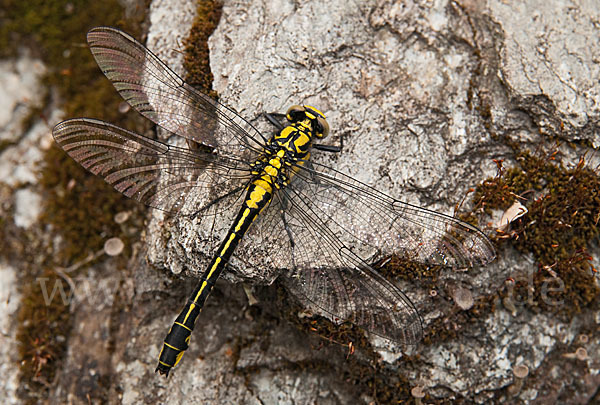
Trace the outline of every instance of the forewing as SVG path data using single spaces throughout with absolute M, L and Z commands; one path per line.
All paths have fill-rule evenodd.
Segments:
M 495 258 L 495 249 L 489 240 L 478 228 L 452 217 L 403 202 L 389 196 L 340 172 L 323 165 L 313 163 L 311 167 L 303 166 L 299 169 L 293 184 L 299 194 L 308 197 L 306 204 L 321 217 L 332 231 L 349 248 L 361 257 L 370 261 L 396 255 L 411 261 L 456 268 L 466 268 L 478 265 L 485 265 Z
M 198 214 L 205 215 L 209 211 L 214 213 L 217 202 L 224 210 L 241 194 L 241 190 L 248 178 L 248 168 L 246 163 L 208 153 L 181 148 L 159 142 L 99 120 L 80 118 L 61 122 L 53 129 L 53 135 L 58 145 L 75 160 L 92 173 L 101 177 L 118 191 L 127 196 L 150 206 L 173 214 L 186 215 Z
M 185 82 L 148 49 L 126 33 L 110 27 L 98 27 L 91 30 L 87 36 L 89 46 L 100 68 L 125 100 L 143 115 L 164 129 L 188 139 L 205 145 L 217 150 L 221 155 L 236 156 L 249 149 L 259 153 L 266 140 L 254 127 L 231 109 L 196 90 Z

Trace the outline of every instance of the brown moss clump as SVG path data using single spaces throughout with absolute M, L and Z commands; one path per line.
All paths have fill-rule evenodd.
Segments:
M 24 399 L 28 403 L 40 403 L 45 397 L 44 391 L 49 388 L 55 380 L 56 371 L 60 369 L 67 347 L 66 343 L 72 324 L 69 311 L 71 292 L 67 283 L 52 271 L 45 270 L 38 278 L 27 277 L 27 282 L 23 284 L 21 308 L 18 315 L 19 327 L 16 338 L 20 342 L 19 353 L 21 360 L 20 392 L 26 394 Z
M 186 82 L 197 88 L 203 92 L 216 98 L 216 94 L 212 89 L 212 85 L 214 77 L 210 69 L 210 64 L 208 44 L 209 37 L 215 30 L 220 19 L 222 11 L 222 5 L 212 0 L 204 0 L 198 2 L 197 13 L 190 33 L 184 44 L 185 46 L 184 67 L 187 73 Z
M 587 249 L 597 240 L 600 233 L 599 223 L 600 209 L 600 178 L 597 172 L 587 166 L 584 156 L 574 168 L 563 167 L 560 153 L 556 150 L 546 152 L 540 149 L 536 152 L 521 151 L 516 155 L 519 166 L 505 170 L 500 161 L 498 174 L 495 178 L 484 181 L 478 188 L 475 195 L 476 204 L 487 210 L 496 209 L 506 210 L 518 198 L 528 209 L 529 213 L 511 224 L 512 231 L 496 235 L 497 242 L 507 243 L 524 254 L 532 254 L 537 263 L 537 269 L 532 276 L 534 291 L 528 293 L 529 280 L 515 280 L 515 293 L 529 297 L 527 302 L 537 308 L 548 310 L 552 309 L 568 313 L 577 312 L 582 308 L 598 302 L 600 291 L 595 281 L 594 271 Z
M 440 272 L 444 268 L 440 265 L 428 265 L 408 260 L 394 255 L 388 260 L 374 264 L 374 268 L 390 281 L 396 280 L 417 281 L 422 288 L 429 289 L 435 289 L 439 278 Z
M 365 350 L 373 355 L 372 348 L 363 330 L 349 322 L 345 322 L 341 324 L 335 324 L 326 318 L 308 313 L 305 310 L 295 298 L 290 299 L 290 295 L 286 288 L 278 282 L 277 287 L 278 296 L 276 301 L 282 317 L 286 319 L 298 329 L 313 336 L 317 336 L 320 340 L 320 346 L 328 346 L 332 345 L 347 348 L 348 352 L 353 352 L 357 348 Z M 304 312 L 305 316 L 298 316 Z
M 468 310 L 461 310 L 455 306 L 451 307 L 450 312 L 444 316 L 437 319 L 425 330 L 425 334 L 423 338 L 423 344 L 427 345 L 431 345 L 439 342 L 457 338 L 463 329 L 467 329 L 470 325 L 479 323 L 486 314 L 495 312 L 495 300 L 496 294 L 492 294 L 494 295 L 481 297 L 475 300 L 473 307 Z
M 282 362 L 271 368 L 271 371 L 290 370 L 299 371 L 308 370 L 312 374 L 321 373 L 329 378 L 334 377 L 336 383 L 343 387 L 356 398 L 363 398 L 368 395 L 375 404 L 408 403 L 413 399 L 410 390 L 413 384 L 395 368 L 387 366 L 373 350 L 363 330 L 349 323 L 337 325 L 322 317 L 309 315 L 296 299 L 291 299 L 290 294 L 278 280 L 272 286 L 261 289 L 256 293 L 261 296 L 260 301 L 268 303 L 275 302 L 277 305 L 260 305 L 252 307 L 255 329 L 258 333 L 245 335 L 234 347 L 232 358 L 235 364 L 241 348 L 252 346 L 257 339 L 261 345 L 268 344 L 269 338 L 270 324 L 279 319 L 285 319 L 306 336 L 306 344 L 322 354 L 313 359 L 290 362 Z M 260 371 L 262 366 L 250 366 L 235 369 L 245 376 L 248 383 L 252 374 Z M 338 367 L 340 372 L 332 376 L 331 367 Z M 403 361 L 411 362 L 416 359 L 405 356 Z

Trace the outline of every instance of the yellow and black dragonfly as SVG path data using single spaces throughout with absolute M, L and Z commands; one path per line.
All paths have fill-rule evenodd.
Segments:
M 487 237 L 477 228 L 452 217 L 404 203 L 329 167 L 308 160 L 312 150 L 337 151 L 334 147 L 318 144 L 330 131 L 324 115 L 314 107 L 295 105 L 286 112 L 287 123 L 274 136 L 265 136 L 233 110 L 188 85 L 151 52 L 129 35 L 115 28 L 97 27 L 87 34 L 89 46 L 99 66 L 124 99 L 140 113 L 165 130 L 204 147 L 182 147 L 148 138 L 99 120 L 80 118 L 63 121 L 54 128 L 53 135 L 58 145 L 90 172 L 101 177 L 124 195 L 171 214 L 202 218 L 225 214 L 235 219 L 193 293 L 165 338 L 157 370 L 166 375 L 180 360 L 189 343 L 195 321 L 214 284 L 237 247 L 246 251 L 245 262 L 256 268 L 278 268 L 285 283 L 293 293 L 307 300 L 334 319 L 350 321 L 370 332 L 401 344 L 415 344 L 422 337 L 422 323 L 416 308 L 405 294 L 375 271 L 366 261 L 397 255 L 413 261 L 459 268 L 486 264 L 495 258 L 494 249 Z

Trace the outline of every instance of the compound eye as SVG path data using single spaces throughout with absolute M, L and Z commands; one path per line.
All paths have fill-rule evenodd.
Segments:
M 304 118 L 305 109 L 303 106 L 297 105 L 293 105 L 287 110 L 286 115 L 286 117 L 288 121 L 293 122 L 297 121 L 303 118 Z
M 328 136 L 330 128 L 325 118 L 318 116 L 317 119 L 317 129 L 316 127 L 317 133 L 317 137 L 320 138 L 324 138 Z

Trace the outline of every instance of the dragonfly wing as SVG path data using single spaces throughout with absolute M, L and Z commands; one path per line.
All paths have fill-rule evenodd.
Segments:
M 406 345 L 414 345 L 420 341 L 423 334 L 422 321 L 414 305 L 403 292 L 380 275 L 347 248 L 341 248 L 337 255 L 345 267 L 310 267 L 305 265 L 297 266 L 295 270 L 283 277 L 284 282 L 293 293 L 307 300 L 333 317 L 334 321 L 341 320 L 349 321 L 362 328 L 381 337 Z
M 98 27 L 91 30 L 87 36 L 89 46 L 100 68 L 125 100 L 140 113 L 164 129 L 188 139 L 205 145 L 217 150 L 220 154 L 229 156 L 238 154 L 243 150 L 249 149 L 259 153 L 266 139 L 249 123 L 228 107 L 216 101 L 187 84 L 155 55 L 131 36 L 119 30 L 108 27 Z
M 320 223 L 324 223 L 342 243 L 360 257 L 371 262 L 394 255 L 426 264 L 460 268 L 487 264 L 495 258 L 494 247 L 485 235 L 475 227 L 452 217 L 399 201 L 338 171 L 313 162 L 309 165 L 299 166 L 289 191 L 280 194 L 258 218 L 254 227 L 250 229 L 248 239 L 259 243 L 246 244 L 243 248 L 254 253 L 243 259 L 250 265 L 260 269 L 260 264 L 252 264 L 252 257 L 266 257 L 267 265 L 282 268 L 293 268 L 290 246 L 282 214 L 292 202 L 306 206 Z M 306 254 L 318 262 L 321 248 L 317 242 L 310 245 L 307 241 L 314 240 L 319 241 L 319 235 L 311 235 L 307 225 L 305 233 L 298 234 L 295 239 L 307 239 Z
M 256 225 L 243 240 L 244 246 L 240 251 L 251 264 L 252 258 L 261 257 L 261 263 L 254 263 L 257 268 L 264 265 L 290 270 L 281 277 L 293 293 L 306 300 L 336 320 L 347 320 L 379 336 L 404 344 L 414 344 L 419 341 L 422 335 L 421 319 L 410 299 L 395 286 L 381 276 L 342 243 L 312 209 L 306 198 L 298 198 L 294 189 L 282 189 L 269 209 L 259 216 Z
M 158 209 L 175 214 L 186 215 L 215 213 L 218 204 L 223 209 L 228 209 L 234 199 L 239 198 L 240 192 L 235 193 L 236 188 L 241 189 L 248 179 L 248 165 L 242 162 L 226 158 L 213 154 L 176 147 L 140 135 L 99 120 L 80 118 L 61 122 L 53 129 L 53 135 L 58 145 L 74 159 L 90 172 L 101 177 L 118 191 L 126 196 Z M 190 193 L 198 189 L 203 192 L 197 193 Z
M 313 162 L 312 167 L 300 167 L 293 184 L 297 192 L 297 198 L 305 199 L 305 204 L 318 215 L 343 242 L 349 248 L 361 257 L 371 260 L 397 255 L 411 261 L 456 268 L 464 268 L 487 264 L 495 258 L 495 249 L 487 237 L 478 228 L 450 216 L 415 206 L 395 199 L 353 178 L 331 168 Z

